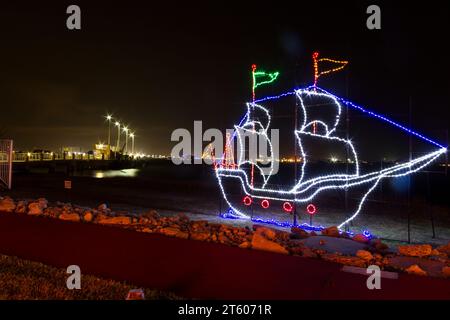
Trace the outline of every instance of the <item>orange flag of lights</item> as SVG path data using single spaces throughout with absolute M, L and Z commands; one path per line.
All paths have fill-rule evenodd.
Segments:
M 313 56 L 314 72 L 314 86 L 316 86 L 318 81 L 319 77 L 325 74 L 326 74 L 338 71 L 344 68 L 348 63 L 348 61 L 342 61 L 326 58 L 320 58 L 319 60 L 319 54 L 318 52 L 314 52 L 312 58 Z M 334 68 L 322 71 L 319 72 L 319 62 L 323 62 L 322 61 L 333 63 L 339 65 Z

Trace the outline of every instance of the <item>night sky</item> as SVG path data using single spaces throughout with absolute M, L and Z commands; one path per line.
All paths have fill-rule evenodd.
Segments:
M 251 99 L 250 68 L 253 62 L 265 69 L 281 71 L 280 79 L 275 85 L 261 89 L 257 94 L 261 96 L 283 92 L 312 83 L 312 51 L 321 51 L 321 56 L 351 61 L 345 72 L 321 79 L 320 86 L 403 123 L 408 124 L 409 100 L 411 96 L 413 127 L 446 145 L 449 114 L 448 24 L 450 15 L 449 1 L 406 2 L 394 1 L 342 1 L 345 5 L 319 1 L 235 1 L 181 1 L 177 2 L 133 1 L 120 2 L 102 1 L 58 1 L 57 5 L 45 1 L 2 3 L 0 11 L 0 30 L 2 36 L 0 92 L 2 116 L 0 120 L 1 136 L 15 139 L 16 149 L 46 148 L 56 150 L 63 146 L 79 146 L 89 151 L 98 140 L 106 141 L 106 127 L 103 117 L 108 111 L 137 131 L 137 149 L 149 153 L 169 153 L 172 146 L 170 135 L 175 128 L 192 128 L 194 120 L 203 120 L 204 127 L 231 128 L 244 112 L 245 102 Z M 384 148 L 383 154 L 395 152 L 398 148 L 395 141 L 381 132 L 366 139 L 370 149 Z M 66 28 L 66 7 L 71 4 L 80 5 L 82 13 L 82 30 L 72 32 Z M 382 14 L 382 29 L 373 31 L 366 28 L 366 7 L 371 4 L 379 4 Z M 358 132 L 357 119 L 352 119 L 352 132 Z

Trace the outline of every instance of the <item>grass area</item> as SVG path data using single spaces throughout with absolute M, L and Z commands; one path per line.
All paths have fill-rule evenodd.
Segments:
M 0 300 L 124 300 L 129 290 L 133 289 L 140 288 L 126 283 L 117 281 L 104 279 L 89 275 L 81 275 L 81 290 L 69 290 L 66 286 L 66 282 L 68 275 L 65 269 L 51 267 L 41 263 L 29 261 L 14 257 L 0 255 Z M 173 299 L 180 299 L 173 294 L 162 292 L 158 290 L 144 289 L 146 300 Z

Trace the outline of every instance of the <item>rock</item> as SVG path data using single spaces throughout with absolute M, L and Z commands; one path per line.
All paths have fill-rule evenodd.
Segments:
M 143 289 L 133 289 L 129 291 L 127 295 L 126 300 L 145 300 L 145 296 L 144 291 Z
M 251 248 L 251 243 L 247 241 L 243 242 L 239 245 L 239 249 L 240 248 L 248 249 Z
M 43 213 L 43 209 L 40 203 L 38 202 L 33 202 L 28 205 L 28 215 L 42 215 Z
M 431 245 L 427 244 L 423 244 L 421 245 L 408 245 L 398 246 L 399 255 L 400 254 L 405 256 L 418 257 L 422 257 L 431 255 L 432 251 L 432 249 Z
M 88 211 L 86 211 L 83 216 L 83 220 L 86 222 L 92 222 L 94 218 L 94 216 L 92 212 Z
M 176 234 L 180 232 L 181 231 L 177 228 L 171 227 L 165 227 L 167 228 L 162 228 L 158 231 L 162 234 L 169 236 L 175 236 Z
M 102 211 L 106 211 L 108 209 L 106 204 L 104 203 L 102 204 L 100 204 L 97 208 L 97 210 Z
M 167 236 L 171 236 L 180 238 L 187 239 L 189 238 L 189 233 L 185 231 L 181 231 L 179 228 L 173 227 L 167 227 L 159 229 L 159 232 Z
M 261 250 L 279 253 L 286 254 L 288 254 L 288 252 L 284 247 L 277 243 L 268 239 L 260 233 L 256 232 L 253 236 L 251 244 L 252 248 L 259 250 Z
M 317 233 L 315 231 L 311 231 L 309 234 L 310 237 L 315 236 L 317 236 Z
M 151 219 L 158 219 L 160 217 L 157 211 L 155 210 L 150 210 L 148 211 L 147 211 L 141 214 L 141 217 Z
M 444 266 L 442 269 L 442 273 L 444 277 L 449 278 L 450 278 L 450 266 Z
M 303 247 L 301 251 L 301 255 L 304 257 L 313 258 L 317 258 L 318 256 L 314 251 L 307 247 Z
M 416 275 L 425 276 L 427 275 L 427 272 L 423 270 L 416 264 L 414 264 L 405 269 L 405 270 L 407 273 Z
M 15 208 L 16 210 L 16 205 L 13 199 L 9 197 L 4 197 L 4 198 L 0 200 L 0 212 L 14 212 Z
M 210 235 L 209 233 L 205 232 L 191 232 L 190 235 L 190 239 L 201 241 L 205 241 L 209 239 Z
M 330 227 L 326 228 L 321 231 L 321 234 L 324 235 L 332 237 L 339 237 L 340 235 L 339 229 L 335 226 Z
M 269 240 L 275 240 L 277 236 L 277 232 L 274 229 L 259 225 L 254 225 L 253 228 L 255 231 L 255 233 L 259 233 L 258 234 L 263 236 Z
M 67 221 L 79 222 L 81 220 L 79 215 L 76 213 L 63 213 L 59 215 L 59 219 Z
M 356 256 L 368 262 L 373 260 L 374 258 L 370 252 L 365 250 L 358 250 L 356 254 Z
M 190 222 L 189 221 L 190 219 L 189 218 L 186 214 L 182 213 L 179 213 L 176 217 L 178 220 L 184 223 Z
M 138 223 L 143 224 L 148 224 L 150 221 L 151 220 L 145 217 L 141 217 L 138 219 Z
M 406 271 L 404 270 L 413 265 L 417 265 L 423 270 L 430 276 L 441 276 L 442 269 L 446 264 L 443 262 L 435 260 L 423 258 L 394 255 L 386 257 L 383 261 L 386 267 L 401 271 Z
M 22 214 L 27 212 L 27 202 L 25 201 L 18 201 L 15 211 L 17 213 Z
M 448 256 L 450 256 L 450 242 L 446 245 L 440 246 L 437 248 L 435 249 L 442 253 L 444 253 Z
M 376 251 L 381 252 L 381 253 L 385 251 L 390 248 L 386 245 L 387 244 L 382 243 L 380 239 L 372 239 L 374 240 L 370 240 L 369 243 Z
M 228 237 L 223 233 L 220 233 L 218 236 L 218 242 L 223 243 L 228 243 L 229 241 Z
M 348 256 L 343 256 L 339 254 L 332 254 L 328 253 L 321 255 L 322 259 L 338 263 L 345 265 L 354 266 L 364 268 L 362 267 L 366 267 L 367 264 L 365 260 L 358 257 Z
M 360 234 L 356 234 L 352 239 L 352 240 L 362 243 L 368 243 L 370 239 L 365 236 L 366 235 Z
M 98 221 L 99 224 L 114 225 L 128 225 L 132 222 L 130 217 L 122 216 L 119 217 L 106 217 L 99 220 Z
M 40 205 L 42 209 L 44 209 L 48 207 L 48 203 L 47 199 L 43 198 L 39 198 L 37 201 Z
M 297 238 L 304 239 L 302 238 L 307 238 L 309 236 L 308 232 L 301 228 L 297 227 L 292 227 L 290 232 L 298 236 Z
M 442 255 L 442 254 L 439 250 L 435 249 L 432 249 L 432 251 L 430 255 L 433 256 L 434 256 L 438 257 Z
M 192 231 L 197 232 L 206 232 L 208 229 L 208 222 L 204 220 L 199 220 L 195 221 L 191 221 L 189 225 L 189 229 Z M 220 225 L 220 229 L 223 233 L 224 232 L 228 230 L 228 227 L 223 225 Z
M 108 216 L 103 213 L 101 213 L 97 211 L 97 214 L 93 216 L 95 216 L 95 222 L 97 223 L 101 223 L 101 221 L 107 219 L 112 218 Z
M 279 242 L 284 242 L 288 241 L 290 237 L 290 233 L 285 231 L 278 231 L 278 230 L 276 231 L 275 240 L 277 240 Z
M 377 253 L 376 252 L 373 256 L 375 260 L 382 262 L 381 261 L 383 260 L 383 256 L 381 254 Z
M 54 218 L 58 218 L 58 216 L 63 213 L 69 213 L 67 212 L 69 211 L 65 211 L 63 212 L 63 209 L 58 207 L 50 207 L 44 210 L 44 214 L 50 217 Z

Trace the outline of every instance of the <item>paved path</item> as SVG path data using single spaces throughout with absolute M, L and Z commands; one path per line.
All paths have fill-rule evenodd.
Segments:
M 214 299 L 450 299 L 450 280 L 405 275 L 401 274 L 398 280 L 382 279 L 382 290 L 367 290 L 366 285 L 366 276 L 343 272 L 340 265 L 316 259 L 310 259 L 253 250 L 246 250 L 214 243 L 178 239 L 155 234 L 142 233 L 123 229 L 118 227 L 110 227 L 84 223 L 72 223 L 49 218 L 24 216 L 13 214 L 0 213 L 0 254 L 12 255 L 58 267 L 66 267 L 72 264 L 79 265 L 83 273 L 126 281 L 142 286 L 173 292 L 184 297 Z

